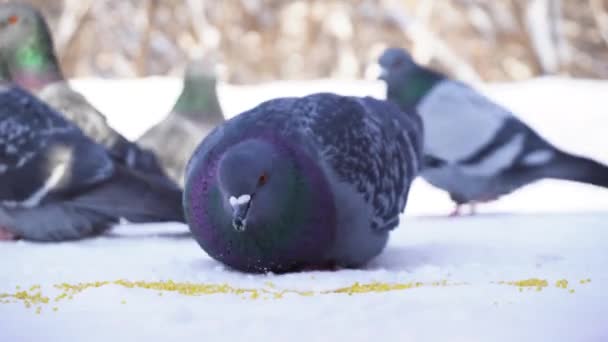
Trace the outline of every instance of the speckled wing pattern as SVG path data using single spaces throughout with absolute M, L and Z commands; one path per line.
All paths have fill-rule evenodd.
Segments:
M 56 112 L 26 91 L 16 86 L 8 85 L 0 85 L 0 185 L 0 203 L 18 203 L 30 197 L 45 185 L 53 187 L 46 190 L 47 193 L 69 192 L 77 188 L 94 184 L 109 177 L 113 171 L 113 164 L 105 149 L 85 137 L 79 129 Z M 54 177 L 53 184 L 49 184 L 49 179 Z
M 316 117 L 309 128 L 314 132 L 323 155 L 343 181 L 350 182 L 373 208 L 374 214 L 371 224 L 373 230 L 386 230 L 394 228 L 398 222 L 398 216 L 405 208 L 410 184 L 418 172 L 421 149 L 421 132 L 415 128 L 415 120 L 405 114 L 397 107 L 389 103 L 371 98 L 347 98 L 327 95 L 322 97 L 311 96 L 308 101 L 314 101 L 318 107 L 309 112 Z M 324 115 L 332 111 L 334 115 Z
M 285 98 L 268 101 L 253 109 L 255 114 L 248 113 L 241 119 L 254 120 L 259 126 L 270 125 L 287 136 L 306 136 L 314 142 L 318 155 L 329 164 L 341 181 L 350 183 L 372 208 L 374 215 L 370 224 L 373 230 L 390 230 L 398 224 L 398 217 L 405 207 L 410 185 L 419 171 L 422 145 L 422 123 L 415 113 L 404 113 L 394 104 L 368 97 L 364 98 L 348 97 L 325 93 L 321 93 L 299 98 Z M 215 134 L 222 134 L 218 130 Z

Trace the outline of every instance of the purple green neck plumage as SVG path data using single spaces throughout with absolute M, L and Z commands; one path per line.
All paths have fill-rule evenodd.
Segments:
M 223 115 L 216 91 L 216 84 L 214 79 L 187 79 L 185 80 L 182 92 L 173 108 L 173 112 L 200 120 L 202 115 L 207 119 L 211 121 L 223 121 Z
M 435 85 L 444 79 L 442 75 L 429 69 L 418 67 L 416 69 L 397 79 L 393 79 L 388 85 L 388 98 L 393 101 L 406 108 L 411 108 L 417 106 L 419 103 Z
M 273 214 L 262 224 L 252 226 L 241 232 L 235 230 L 232 225 L 232 213 L 225 203 L 226 198 L 218 182 L 217 174 L 219 159 L 231 147 L 227 146 L 220 148 L 216 157 L 200 161 L 191 172 L 185 192 L 185 204 L 187 216 L 197 241 L 213 257 L 237 269 L 255 272 L 261 272 L 270 270 L 283 271 L 296 267 L 300 261 L 308 260 L 320 262 L 332 243 L 335 232 L 335 211 L 327 183 L 323 175 L 312 160 L 286 141 L 275 139 L 270 133 L 250 138 L 272 144 L 279 156 L 290 157 L 281 164 L 282 172 L 289 172 L 288 182 L 272 196 L 277 196 L 272 201 L 277 204 L 267 208 L 273 210 Z M 247 132 L 242 132 L 246 137 L 236 138 L 241 141 L 247 140 Z M 316 236 L 315 240 L 310 240 L 309 236 Z M 262 206 L 270 204 L 259 202 Z
M 63 76 L 53 49 L 53 45 L 48 34 L 41 33 L 39 32 L 12 49 L 6 49 L 5 54 L 6 71 L 12 81 L 32 91 L 36 91 L 51 83 L 64 80 Z

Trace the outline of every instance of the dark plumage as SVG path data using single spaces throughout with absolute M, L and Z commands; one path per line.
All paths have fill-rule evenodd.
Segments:
M 162 121 L 146 132 L 138 141 L 140 145 L 153 151 L 158 155 L 164 168 L 172 179 L 178 183 L 183 184 L 186 165 L 196 147 L 213 128 L 224 121 L 224 118 L 216 92 L 216 77 L 210 66 L 202 59 L 189 63 L 185 73 L 182 91 L 170 114 Z
M 5 3 L 0 5 L 0 70 L 2 78 L 19 85 L 38 95 L 41 99 L 63 114 L 67 118 L 77 124 L 87 136 L 106 147 L 116 160 L 128 167 L 153 175 L 168 182 L 159 162 L 151 152 L 144 150 L 121 135 L 108 124 L 104 115 L 91 105 L 84 96 L 74 91 L 65 80 L 55 54 L 52 38 L 47 24 L 41 13 L 27 4 L 13 3 Z
M 181 191 L 152 176 L 132 170 L 115 161 L 105 148 L 85 136 L 79 128 L 26 91 L 16 86 L 4 83 L 0 87 L 0 185 L 0 230 L 7 230 L 14 235 L 27 239 L 45 241 L 76 239 L 100 233 L 123 218 L 133 222 L 183 221 L 183 213 L 180 203 Z
M 545 178 L 551 178 L 575 181 L 604 187 L 608 187 L 608 167 L 590 159 L 572 155 L 557 149 L 508 111 L 465 84 L 449 79 L 440 73 L 416 64 L 404 49 L 392 48 L 386 50 L 379 60 L 383 73 L 382 78 L 388 83 L 387 94 L 388 99 L 400 105 L 401 109 L 416 109 L 423 121 L 425 134 L 425 166 L 420 174 L 430 183 L 448 192 L 457 205 L 493 200 L 532 182 Z
M 214 258 L 240 270 L 255 272 L 292 270 L 302 267 L 321 267 L 331 265 L 350 267 L 360 266 L 382 251 L 388 238 L 389 231 L 398 225 L 399 215 L 405 208 L 411 182 L 418 170 L 421 145 L 420 121 L 415 115 L 404 113 L 390 103 L 370 98 L 347 97 L 324 93 L 298 98 L 283 98 L 265 102 L 217 127 L 198 147 L 187 168 L 184 204 L 190 228 L 201 247 Z

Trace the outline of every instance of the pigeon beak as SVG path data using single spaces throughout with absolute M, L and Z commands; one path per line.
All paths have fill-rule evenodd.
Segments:
M 241 206 L 237 208 L 234 211 L 232 223 L 233 227 L 236 231 L 241 232 L 245 231 L 247 221 L 246 220 L 248 206 Z
M 233 209 L 233 216 L 232 223 L 233 227 L 236 231 L 241 232 L 245 231 L 247 222 L 247 215 L 250 207 L 251 201 L 251 195 L 242 195 L 237 198 L 232 195 L 229 199 L 230 204 Z

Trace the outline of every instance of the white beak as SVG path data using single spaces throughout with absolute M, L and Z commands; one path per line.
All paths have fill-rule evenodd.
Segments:
M 238 198 L 233 196 L 230 197 L 229 200 L 230 205 L 234 208 L 246 204 L 251 200 L 251 196 L 248 194 L 243 194 L 242 196 L 241 194 Z

